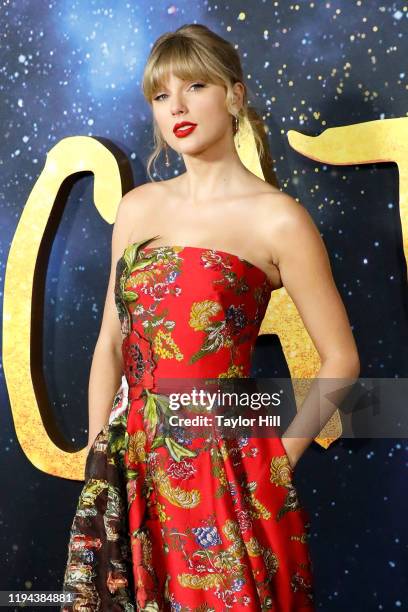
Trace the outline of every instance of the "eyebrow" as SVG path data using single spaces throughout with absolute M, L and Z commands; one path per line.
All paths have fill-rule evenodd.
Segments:
M 183 84 L 185 83 L 199 81 L 203 81 L 205 80 L 198 77 L 197 78 L 185 79 L 181 79 Z M 168 87 L 164 84 L 161 84 L 160 87 L 157 88 L 156 91 L 160 91 L 160 89 L 163 89 Z

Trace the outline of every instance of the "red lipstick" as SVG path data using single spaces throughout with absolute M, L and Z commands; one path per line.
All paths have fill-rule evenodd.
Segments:
M 178 123 L 173 127 L 173 131 L 175 135 L 179 138 L 182 138 L 188 135 L 193 132 L 197 124 L 191 122 L 185 121 Z

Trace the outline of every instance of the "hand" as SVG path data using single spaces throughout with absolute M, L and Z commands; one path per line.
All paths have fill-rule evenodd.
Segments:
M 88 438 L 88 442 L 86 448 L 87 455 L 89 455 L 89 452 L 90 450 L 93 446 L 98 437 L 100 436 L 108 425 L 108 423 L 105 423 L 105 424 L 101 430 L 95 435 L 92 441 L 91 442 Z
M 293 471 L 297 463 L 297 459 L 295 458 L 293 453 L 291 449 L 290 438 L 285 438 L 281 437 L 281 441 L 288 459 L 290 467 L 291 467 L 292 471 Z M 288 439 L 289 441 L 289 445 L 287 445 L 288 443 Z
M 100 434 L 102 432 L 99 432 L 99 433 L 95 435 L 93 439 L 89 439 L 88 437 L 88 442 L 86 448 L 87 455 L 88 455 L 90 450 L 93 446 L 97 438 Z

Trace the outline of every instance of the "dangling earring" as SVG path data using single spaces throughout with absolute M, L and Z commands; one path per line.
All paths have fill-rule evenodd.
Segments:
M 170 166 L 170 163 L 168 155 L 168 150 L 166 142 L 165 144 L 165 166 L 168 167 Z
M 239 128 L 239 120 L 238 116 L 234 116 L 234 135 L 238 134 Z M 240 148 L 239 136 L 237 136 L 237 147 Z

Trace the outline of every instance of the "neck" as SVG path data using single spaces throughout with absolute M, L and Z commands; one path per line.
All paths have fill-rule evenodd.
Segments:
M 193 205 L 208 202 L 209 198 L 216 199 L 230 196 L 240 179 L 248 175 L 248 171 L 240 159 L 233 142 L 226 146 L 218 141 L 204 151 L 193 155 L 183 153 L 183 158 L 187 171 L 183 174 L 180 184 L 183 199 Z

